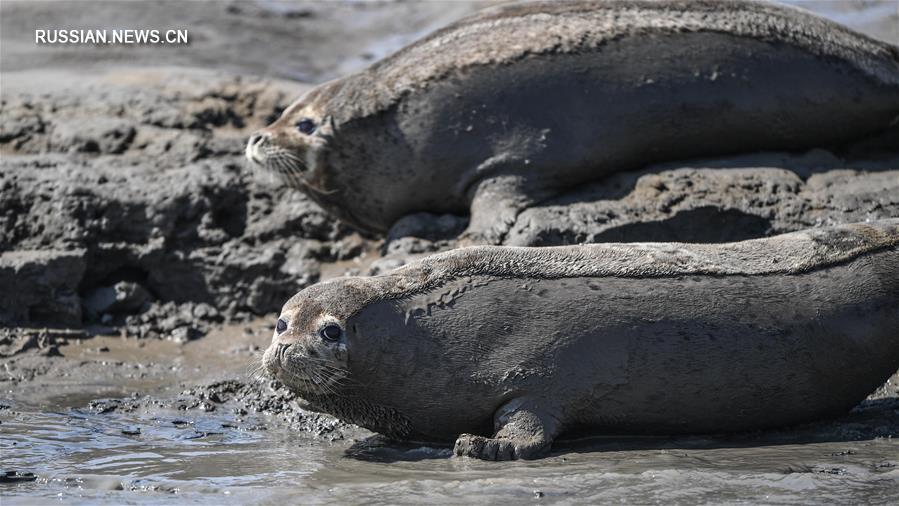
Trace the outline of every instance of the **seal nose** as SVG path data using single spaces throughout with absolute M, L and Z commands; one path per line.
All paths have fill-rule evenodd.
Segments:
M 249 138 L 246 149 L 246 157 L 252 162 L 260 164 L 264 161 L 264 154 L 262 149 L 270 137 L 270 134 L 262 132 L 255 133 Z
M 253 147 L 260 145 L 264 140 L 266 136 L 266 135 L 259 133 L 254 133 L 249 139 L 248 144 L 251 146 L 255 146 Z
M 274 354 L 277 359 L 279 363 L 284 363 L 287 352 L 291 345 L 283 343 L 278 343 Z

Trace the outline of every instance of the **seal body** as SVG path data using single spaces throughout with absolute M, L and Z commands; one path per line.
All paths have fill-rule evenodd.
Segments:
M 520 4 L 488 10 L 443 29 L 360 72 L 315 88 L 289 108 L 275 123 L 252 138 L 246 153 L 251 160 L 285 176 L 333 213 L 360 228 L 376 232 L 385 231 L 397 218 L 412 212 L 471 212 L 467 236 L 477 242 L 498 243 L 522 208 L 582 182 L 600 179 L 612 172 L 638 168 L 654 162 L 759 150 L 800 149 L 852 140 L 888 127 L 899 115 L 899 53 L 896 48 L 797 9 L 759 2 L 663 1 L 581 1 Z
M 846 413 L 899 368 L 899 218 L 877 222 L 811 230 L 764 239 L 717 245 L 660 243 L 608 244 L 545 248 L 473 247 L 433 256 L 378 277 L 334 280 L 307 288 L 285 304 L 281 317 L 291 325 L 276 336 L 264 359 L 267 369 L 319 409 L 395 438 L 456 442 L 456 453 L 490 459 L 529 458 L 541 455 L 561 432 L 656 434 L 731 432 L 788 425 Z M 306 352 L 319 346 L 315 329 L 324 321 L 335 322 L 345 333 L 330 346 L 340 352 L 335 360 L 325 351 Z M 318 366 L 322 364 L 341 373 L 331 382 Z M 302 375 L 321 379 L 317 384 L 295 380 Z M 284 347 L 297 348 L 294 355 L 276 352 Z

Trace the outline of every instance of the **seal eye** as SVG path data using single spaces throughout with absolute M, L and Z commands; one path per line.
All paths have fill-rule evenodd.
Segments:
M 322 328 L 319 332 L 321 338 L 327 341 L 337 341 L 341 337 L 342 333 L 342 329 L 337 325 L 333 324 L 329 324 Z
M 288 326 L 286 321 L 280 318 L 277 320 L 276 329 L 279 335 L 285 331 L 286 331 L 287 327 Z
M 306 118 L 299 121 L 296 124 L 297 129 L 302 133 L 306 135 L 312 134 L 316 129 L 316 125 L 314 121 L 310 119 Z

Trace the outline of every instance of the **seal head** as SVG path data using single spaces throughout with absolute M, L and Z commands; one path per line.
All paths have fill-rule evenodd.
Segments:
M 346 335 L 343 322 L 318 306 L 315 301 L 306 300 L 297 307 L 286 309 L 278 318 L 272 343 L 263 356 L 263 362 L 266 369 L 271 375 L 301 395 L 305 394 L 315 397 L 322 395 L 335 394 L 348 375 Z
M 286 302 L 277 321 L 271 344 L 263 356 L 263 364 L 267 372 L 301 397 L 310 409 L 330 413 L 344 420 L 398 439 L 422 439 L 421 434 L 416 433 L 409 419 L 392 406 L 385 405 L 365 393 L 365 368 L 378 361 L 377 353 L 367 346 L 351 317 L 384 292 L 387 280 L 372 278 L 342 278 L 306 288 Z M 354 361 L 354 352 L 359 356 Z
M 282 113 L 281 117 L 269 126 L 254 133 L 249 139 L 245 152 L 246 157 L 253 165 L 261 168 L 265 171 L 280 176 L 284 182 L 293 187 L 306 189 L 311 194 L 327 194 L 328 190 L 321 186 L 326 172 L 325 162 L 334 131 L 334 123 L 332 117 L 326 113 L 328 109 L 326 101 L 328 86 L 327 84 L 309 91 Z
M 276 324 L 271 344 L 264 354 L 263 363 L 268 373 L 302 396 L 310 400 L 325 396 L 341 393 L 349 376 L 348 361 L 348 348 L 350 336 L 347 330 L 347 318 L 369 299 L 362 280 L 352 280 L 338 292 L 336 283 L 323 283 L 303 290 L 285 303 Z

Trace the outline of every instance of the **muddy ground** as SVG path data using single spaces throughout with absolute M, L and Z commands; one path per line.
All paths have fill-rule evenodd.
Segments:
M 328 463 L 349 454 L 367 460 L 423 460 L 442 451 L 384 449 L 368 432 L 304 410 L 292 395 L 253 372 L 281 304 L 300 288 L 333 276 L 382 272 L 420 254 L 451 248 L 467 217 L 413 215 L 398 222 L 385 238 L 364 236 L 335 221 L 302 195 L 247 169 L 242 154 L 247 133 L 267 123 L 309 86 L 360 68 L 427 32 L 486 4 L 482 2 L 377 2 L 328 4 L 316 2 L 3 2 L 0 7 L 0 351 L 2 468 L 16 474 L 0 478 L 0 494 L 38 500 L 62 493 L 87 500 L 150 502 L 177 488 L 208 501 L 207 492 L 238 491 L 253 473 L 223 481 L 172 478 L 177 462 L 155 473 L 148 457 L 132 467 L 103 467 L 124 436 L 132 453 L 141 455 L 147 445 L 174 451 L 194 445 L 224 445 L 216 457 L 238 466 L 241 444 L 292 448 L 259 474 L 260 486 L 269 490 L 281 478 L 276 471 L 297 459 Z M 799 153 L 754 153 L 726 159 L 682 161 L 621 174 L 528 209 L 518 219 L 506 244 L 541 246 L 582 242 L 653 241 L 721 242 L 765 236 L 815 226 L 899 216 L 899 132 L 849 146 L 826 146 Z M 899 434 L 899 379 L 896 375 L 857 410 L 843 419 L 783 431 L 709 439 L 584 443 L 561 448 L 544 476 L 536 466 L 524 474 L 538 482 L 582 450 L 599 449 L 626 461 L 684 448 L 699 452 L 688 467 L 707 479 L 717 467 L 701 460 L 727 461 L 736 475 L 807 473 L 812 487 L 844 477 L 866 494 L 831 497 L 883 499 L 899 481 L 896 439 Z M 35 46 L 34 28 L 189 28 L 189 46 Z M 899 13 L 890 1 L 803 4 L 885 40 L 899 42 Z M 495 499 L 565 497 L 575 484 L 545 492 L 514 481 Z M 456 468 L 413 468 L 449 498 L 443 479 L 465 481 Z M 806 443 L 819 452 L 790 461 L 765 452 Z M 84 426 L 53 445 L 40 435 L 43 426 Z M 52 459 L 77 452 L 83 441 L 99 462 Z M 706 455 L 719 446 L 754 449 L 747 453 Z M 415 486 L 397 485 L 405 502 L 417 497 Z M 659 472 L 650 464 L 635 470 L 608 469 L 609 473 Z M 759 453 L 771 459 L 771 468 L 749 465 Z M 324 480 L 350 497 L 360 489 Z M 607 487 L 606 474 L 581 481 Z M 207 470 L 222 464 L 214 459 L 195 464 Z M 578 496 L 609 499 L 595 489 Z M 307 453 L 320 447 L 335 449 L 333 454 Z M 120 495 L 132 488 L 150 495 Z M 640 497 L 656 501 L 659 490 Z M 739 487 L 734 498 L 751 497 Z M 348 475 L 371 470 L 350 467 Z
M 4 362 L 5 393 L 0 404 L 4 469 L 18 474 L 0 476 L 0 491 L 7 500 L 26 503 L 53 501 L 130 504 L 182 501 L 244 504 L 303 499 L 303 503 L 379 503 L 383 504 L 468 503 L 474 496 L 487 501 L 532 501 L 590 503 L 612 501 L 689 503 L 764 502 L 802 503 L 812 496 L 817 503 L 886 502 L 895 499 L 899 474 L 895 439 L 899 436 L 899 373 L 846 417 L 781 430 L 732 435 L 661 438 L 605 438 L 558 442 L 551 456 L 538 462 L 491 463 L 449 458 L 450 449 L 387 442 L 372 433 L 302 409 L 300 400 L 270 381 L 254 375 L 259 354 L 272 328 L 260 322 L 215 328 L 204 338 L 184 343 L 155 339 L 109 337 L 57 336 Z

